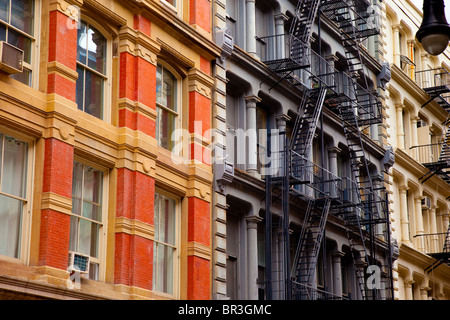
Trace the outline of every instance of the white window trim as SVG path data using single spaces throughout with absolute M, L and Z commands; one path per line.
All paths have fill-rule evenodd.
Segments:
M 181 277 L 180 273 L 181 269 L 180 265 L 181 239 L 181 198 L 174 195 L 164 190 L 155 187 L 155 193 L 162 195 L 171 199 L 175 201 L 175 234 L 176 238 L 175 240 L 176 254 L 174 255 L 173 278 L 173 294 L 169 294 L 164 292 L 158 291 L 153 287 L 155 279 L 152 279 L 152 291 L 158 296 L 174 299 L 179 299 L 180 295 L 180 283 Z M 156 263 L 152 260 L 153 269 Z M 154 244 L 159 241 L 154 240 Z M 153 260 L 153 254 L 152 257 Z
M 111 124 L 111 115 L 112 93 L 112 63 L 113 59 L 112 54 L 112 48 L 113 38 L 108 31 L 104 28 L 95 20 L 88 16 L 84 15 L 80 17 L 80 25 L 82 21 L 87 22 L 91 26 L 98 30 L 101 34 L 106 40 L 106 51 L 105 55 L 106 59 L 106 63 L 105 74 L 101 74 L 100 72 L 93 70 L 87 66 L 83 64 L 76 61 L 76 65 L 82 65 L 86 69 L 105 79 L 104 81 L 103 96 L 103 118 L 98 118 L 83 111 L 85 113 L 91 116 L 104 121 Z
M 78 162 L 86 166 L 88 166 L 103 173 L 102 190 L 102 202 L 101 217 L 102 215 L 101 226 L 99 232 L 99 245 L 98 249 L 99 251 L 98 258 L 93 258 L 96 260 L 92 262 L 99 263 L 99 271 L 98 280 L 89 280 L 95 281 L 104 282 L 106 273 L 106 245 L 107 239 L 108 217 L 109 185 L 109 171 L 107 168 L 100 166 L 96 163 L 76 155 L 74 157 L 74 161 Z M 74 216 L 79 217 L 79 216 L 71 212 L 70 217 Z
M 11 136 L 28 144 L 27 161 L 26 190 L 26 194 L 22 212 L 22 225 L 20 239 L 20 251 L 19 258 L 17 258 L 0 255 L 1 260 L 4 260 L 28 265 L 30 258 L 29 256 L 31 243 L 31 221 L 32 199 L 33 199 L 32 195 L 34 180 L 35 144 L 33 139 L 30 139 L 30 136 L 20 133 L 15 130 L 12 130 L 6 127 L 0 126 L 0 132 L 4 135 Z

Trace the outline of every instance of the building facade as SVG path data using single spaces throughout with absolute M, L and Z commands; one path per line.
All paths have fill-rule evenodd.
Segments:
M 22 49 L 24 54 L 23 73 L 0 72 L 0 230 L 0 298 L 111 299 L 211 299 L 211 252 L 212 168 L 208 159 L 202 155 L 211 142 L 207 133 L 211 126 L 211 113 L 215 87 L 211 62 L 220 56 L 221 50 L 213 41 L 212 4 L 209 0 L 191 1 L 123 1 L 7 0 L 0 7 L 0 40 Z M 184 148 L 176 147 L 182 141 Z
M 399 244 L 399 259 L 395 263 L 395 298 L 402 300 L 450 300 L 450 267 L 445 262 L 448 257 L 449 194 L 450 188 L 446 173 L 448 165 L 446 152 L 448 140 L 448 93 L 450 59 L 450 53 L 448 49 L 438 56 L 432 56 L 425 52 L 415 35 L 422 20 L 422 10 L 409 1 L 388 0 L 383 3 L 384 10 L 385 58 L 391 67 L 392 77 L 385 92 L 388 118 L 388 141 L 395 151 L 395 163 L 390 172 L 389 187 L 391 194 L 391 203 L 392 231 Z
M 216 35 L 225 54 L 216 62 L 216 68 L 227 76 L 221 93 L 226 95 L 215 117 L 220 139 L 216 150 L 225 160 L 213 167 L 215 172 L 213 223 L 213 297 L 217 299 L 390 299 L 393 295 L 391 246 L 388 205 L 385 195 L 386 170 L 391 164 L 385 161 L 387 152 L 384 92 L 386 77 L 381 77 L 387 68 L 380 63 L 383 50 L 377 12 L 381 12 L 381 4 L 362 1 L 236 1 L 224 3 L 226 15 L 222 14 L 216 27 Z

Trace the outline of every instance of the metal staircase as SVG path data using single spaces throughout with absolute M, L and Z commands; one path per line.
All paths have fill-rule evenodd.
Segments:
M 308 205 L 304 219 L 302 228 L 293 264 L 296 268 L 291 271 L 291 276 L 297 283 L 304 284 L 308 286 L 312 285 L 316 265 L 324 232 L 325 226 L 331 203 L 331 198 L 324 198 L 322 199 L 311 199 L 308 201 Z M 303 296 L 298 296 L 297 299 L 301 300 L 305 300 Z M 300 291 L 299 294 L 305 294 Z
M 301 200 L 307 204 L 294 259 L 290 273 L 286 271 L 286 263 L 283 267 L 284 298 L 307 299 L 312 297 L 310 289 L 312 284 L 327 219 L 330 213 L 342 217 L 354 263 L 357 282 L 363 299 L 392 298 L 392 278 L 387 200 L 378 194 L 385 188 L 375 188 L 372 179 L 364 147 L 366 142 L 362 132 L 362 127 L 383 122 L 382 105 L 377 95 L 370 90 L 360 50 L 360 40 L 379 32 L 365 26 L 365 17 L 354 10 L 356 0 L 299 0 L 288 35 L 283 35 L 290 47 L 286 55 L 263 61 L 279 78 L 277 84 L 285 80 L 301 89 L 301 99 L 294 122 L 291 139 L 283 138 L 285 144 L 276 152 L 283 169 L 278 175 L 266 175 L 266 265 L 271 262 L 271 254 L 277 255 L 270 248 L 274 229 L 281 230 L 282 247 L 289 267 L 289 234 L 288 230 L 290 196 Z M 340 116 L 349 151 L 352 174 L 345 182 L 309 160 L 313 139 L 324 104 Z M 338 25 L 348 66 L 348 73 L 339 72 L 334 69 L 309 47 L 313 23 L 320 12 Z M 367 290 L 365 269 L 370 265 L 381 263 L 374 258 L 380 251 L 375 226 L 384 223 L 387 236 L 380 254 L 389 258 L 381 262 L 386 272 L 386 285 L 383 289 Z M 272 298 L 273 272 L 266 269 L 266 289 L 268 299 Z M 282 214 L 275 225 L 272 221 L 272 207 L 275 202 L 281 203 Z M 351 200 L 338 193 L 338 189 L 352 194 Z M 280 36 L 264 39 L 275 46 L 279 42 L 270 39 Z M 296 72 L 301 69 L 303 78 Z M 341 84 L 348 81 L 349 87 Z M 268 154 L 272 150 L 269 143 Z

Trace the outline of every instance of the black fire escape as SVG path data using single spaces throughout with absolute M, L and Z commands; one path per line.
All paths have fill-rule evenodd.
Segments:
M 286 82 L 299 88 L 302 97 L 297 111 L 291 136 L 287 137 L 286 132 L 280 132 L 276 137 L 272 136 L 268 138 L 268 153 L 271 169 L 266 175 L 266 299 L 272 299 L 276 290 L 278 298 L 307 300 L 314 299 L 342 299 L 328 292 L 319 293 L 312 285 L 327 219 L 330 214 L 341 218 L 345 227 L 355 268 L 355 274 L 362 299 L 372 300 L 393 298 L 389 224 L 387 202 L 383 185 L 374 185 L 364 147 L 363 128 L 383 121 L 382 105 L 376 93 L 370 91 L 360 50 L 360 42 L 367 37 L 377 34 L 378 30 L 369 27 L 366 22 L 368 16 L 355 10 L 360 3 L 355 0 L 299 0 L 288 34 L 263 38 L 269 51 L 264 62 L 276 76 L 276 84 Z M 352 173 L 350 177 L 340 178 L 310 160 L 313 138 L 324 105 L 340 116 L 349 151 Z M 348 72 L 338 71 L 309 47 L 313 26 L 317 18 L 331 20 L 339 30 L 348 66 Z M 305 203 L 305 213 L 294 259 L 289 261 L 289 201 L 294 198 Z M 367 266 L 379 266 L 383 274 L 382 286 L 376 288 L 367 286 Z M 272 209 L 275 200 L 281 207 L 281 214 L 274 219 Z
M 441 178 L 448 184 L 450 184 L 450 90 L 450 73 L 442 67 L 435 69 L 425 70 L 416 72 L 416 82 L 430 97 L 423 107 L 434 101 L 447 113 L 447 118 L 444 122 L 445 134 L 437 137 L 429 144 L 414 146 L 411 148 L 417 150 L 417 158 L 428 171 L 428 172 L 418 179 L 423 183 L 435 175 Z M 426 268 L 425 271 L 430 272 L 437 268 L 440 265 L 444 263 L 450 266 L 450 225 L 446 232 L 430 234 L 418 235 L 419 241 L 423 241 L 423 247 L 426 253 L 436 259 L 434 263 Z

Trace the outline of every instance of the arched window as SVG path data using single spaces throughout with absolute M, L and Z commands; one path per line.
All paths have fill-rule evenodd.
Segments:
M 156 130 L 156 140 L 158 141 L 158 145 L 171 151 L 173 150 L 174 145 L 174 141 L 172 141 L 172 134 L 176 128 L 179 114 L 179 99 L 180 95 L 179 90 L 179 79 L 163 65 L 158 64 L 157 69 L 156 98 L 157 109 Z
M 104 117 L 105 84 L 107 79 L 106 73 L 107 59 L 107 40 L 100 32 L 85 21 L 81 21 L 78 31 L 77 42 L 77 66 L 78 78 L 76 84 L 76 101 L 79 109 L 101 119 L 105 118 Z

